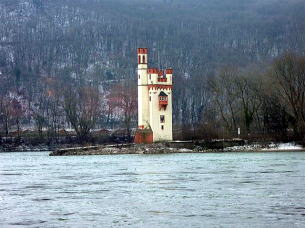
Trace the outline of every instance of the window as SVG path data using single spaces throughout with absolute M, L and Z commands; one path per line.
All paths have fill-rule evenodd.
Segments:
M 151 95 L 149 98 L 150 102 L 151 100 Z
M 149 75 L 149 79 L 151 80 L 151 75 Z
M 139 54 L 138 59 L 138 64 L 142 63 L 141 62 L 141 58 Z
M 138 75 L 139 80 L 140 79 L 140 75 Z
M 164 130 L 164 125 L 161 125 L 161 130 Z
M 160 115 L 160 123 L 164 123 L 165 121 L 165 116 L 164 115 Z
M 145 56 L 143 54 L 142 63 L 145 64 Z

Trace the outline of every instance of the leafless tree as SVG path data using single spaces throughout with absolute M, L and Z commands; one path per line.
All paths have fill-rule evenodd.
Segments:
M 130 142 L 131 138 L 131 133 L 132 121 L 134 121 L 136 116 L 137 110 L 136 88 L 135 84 L 127 83 L 123 85 L 122 84 L 114 85 L 110 92 L 109 96 L 108 97 L 108 107 L 114 107 L 110 110 L 116 111 L 117 108 L 118 113 L 123 116 L 123 122 L 127 133 L 127 137 Z
M 261 107 L 262 103 L 262 85 L 261 81 L 257 78 L 251 77 L 251 75 L 242 75 L 244 76 L 240 76 L 235 79 L 237 92 L 237 95 L 241 101 L 242 115 L 246 132 L 249 133 L 251 125 L 253 122 L 257 113 Z
M 288 113 L 294 117 L 295 121 L 294 128 L 299 133 L 304 132 L 305 128 L 305 57 L 303 56 L 301 57 L 291 53 L 286 53 L 285 55 L 279 58 L 274 62 L 273 67 L 273 76 L 275 80 L 277 87 L 278 95 L 287 106 Z
M 237 124 L 238 115 L 240 114 L 240 110 L 238 104 L 238 100 L 239 98 L 237 94 L 237 90 L 236 79 L 239 73 L 236 68 L 232 67 L 226 67 L 221 70 L 219 75 L 209 81 L 209 85 L 212 90 L 213 94 L 213 100 L 226 127 L 230 132 L 237 130 Z
M 91 130 L 95 125 L 98 118 L 100 114 L 100 96 L 99 92 L 97 88 L 93 87 L 85 86 L 87 87 L 75 88 L 69 88 L 69 90 L 65 91 L 64 96 L 64 109 L 68 120 L 71 124 L 79 138 L 82 140 L 87 138 Z

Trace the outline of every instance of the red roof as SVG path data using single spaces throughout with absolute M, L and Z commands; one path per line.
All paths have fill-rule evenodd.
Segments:
M 150 68 L 147 70 L 148 74 L 157 74 L 158 73 L 158 69 L 156 68 Z
M 138 48 L 138 54 L 148 54 L 148 49 L 146 48 Z
M 173 69 L 166 69 L 166 74 L 173 74 Z

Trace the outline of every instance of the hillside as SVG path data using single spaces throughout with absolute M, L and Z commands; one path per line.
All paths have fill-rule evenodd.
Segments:
M 90 84 L 97 85 L 107 91 L 110 84 L 122 79 L 135 80 L 136 64 L 136 47 L 148 47 L 150 51 L 150 66 L 162 68 L 171 67 L 175 69 L 175 85 L 174 116 L 177 123 L 190 121 L 189 113 L 195 110 L 191 103 L 201 110 L 203 105 L 206 83 L 205 78 L 215 75 L 225 66 L 233 65 L 242 69 L 256 68 L 259 72 L 276 57 L 288 50 L 305 55 L 305 0 L 297 0 L 166 0 L 54 0 L 50 1 L 36 0 L 1 0 L 0 5 L 0 63 L 1 85 L 0 91 L 3 96 L 16 89 L 22 93 L 28 103 L 39 103 L 36 98 L 46 86 L 46 79 L 59 80 L 62 85 Z

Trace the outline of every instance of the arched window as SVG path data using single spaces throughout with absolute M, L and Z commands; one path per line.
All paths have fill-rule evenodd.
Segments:
M 142 63 L 145 64 L 146 63 L 145 60 L 145 56 L 143 54 L 142 61 L 143 59 Z
M 142 63 L 141 62 L 141 56 L 139 54 L 138 59 L 138 64 Z

